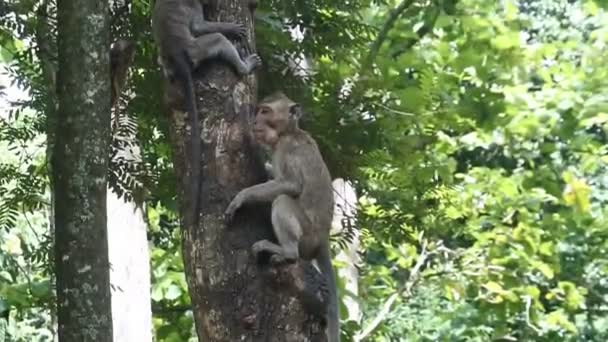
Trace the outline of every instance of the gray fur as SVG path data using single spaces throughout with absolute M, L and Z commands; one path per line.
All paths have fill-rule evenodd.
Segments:
M 254 126 L 254 134 L 258 142 L 269 146 L 272 150 L 272 163 L 273 179 L 242 190 L 237 194 L 226 210 L 226 218 L 231 219 L 238 208 L 248 203 L 257 202 L 272 202 L 271 218 L 274 232 L 279 244 L 266 240 L 257 241 L 252 247 L 253 253 L 270 252 L 272 263 L 294 262 L 301 258 L 308 260 L 316 260 L 327 281 L 329 290 L 328 325 L 328 342 L 339 342 L 339 321 L 335 277 L 331 261 L 329 241 L 329 232 L 333 215 L 334 200 L 330 174 L 315 141 L 309 134 L 298 127 L 297 121 L 301 114 L 298 105 L 282 94 L 275 94 L 260 103 Z
M 239 75 L 249 74 L 262 63 L 259 56 L 254 53 L 242 60 L 234 46 L 225 36 L 245 37 L 246 31 L 243 25 L 239 24 L 223 22 L 209 22 L 204 19 L 203 8 L 199 0 L 156 0 L 152 15 L 152 29 L 154 38 L 159 48 L 159 58 L 165 77 L 178 82 L 182 87 L 185 105 L 185 109 L 188 113 L 191 121 L 191 147 L 192 161 L 190 209 L 192 213 L 192 225 L 198 228 L 202 155 L 201 148 L 199 115 L 196 103 L 192 74 L 193 70 L 203 61 L 213 58 L 219 58 L 235 68 Z

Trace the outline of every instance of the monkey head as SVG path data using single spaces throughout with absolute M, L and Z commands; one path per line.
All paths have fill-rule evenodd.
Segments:
M 295 132 L 298 128 L 298 121 L 302 114 L 301 108 L 299 104 L 294 102 L 281 92 L 277 92 L 263 99 L 257 107 L 253 129 L 253 136 L 258 143 L 271 147 L 275 147 L 281 136 Z
M 133 61 L 135 52 L 135 45 L 132 41 L 121 38 L 111 45 L 110 54 L 111 78 L 111 82 L 112 86 L 111 91 L 111 104 L 114 106 L 123 89 L 122 89 L 125 84 L 127 77 L 127 72 Z

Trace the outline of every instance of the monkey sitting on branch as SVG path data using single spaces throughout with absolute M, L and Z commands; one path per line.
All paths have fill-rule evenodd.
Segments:
M 270 263 L 276 264 L 295 263 L 299 258 L 316 261 L 327 283 L 329 294 L 327 313 L 328 341 L 333 342 L 339 341 L 339 323 L 335 277 L 331 261 L 329 234 L 333 214 L 334 200 L 330 174 L 314 139 L 297 125 L 302 113 L 300 106 L 281 93 L 276 93 L 262 100 L 256 111 L 253 135 L 258 143 L 270 148 L 272 155 L 272 172 L 274 178 L 266 182 L 243 189 L 235 197 L 225 211 L 226 219 L 231 220 L 238 209 L 247 203 L 262 202 L 272 202 L 271 221 L 278 244 L 265 240 L 258 241 L 251 248 L 256 257 L 261 252 L 271 253 Z
M 191 207 L 194 226 L 198 225 L 198 203 L 200 199 L 201 155 L 200 127 L 192 74 L 195 68 L 203 61 L 216 58 L 226 62 L 233 67 L 239 75 L 249 74 L 261 64 L 261 58 L 256 54 L 251 54 L 242 60 L 234 45 L 226 37 L 245 38 L 246 30 L 242 24 L 223 22 L 209 22 L 205 20 L 201 0 L 156 0 L 152 15 L 152 30 L 155 41 L 159 48 L 159 60 L 165 76 L 172 81 L 177 81 L 182 87 L 186 111 L 189 115 L 191 122 L 191 141 L 192 165 L 191 184 L 192 188 Z

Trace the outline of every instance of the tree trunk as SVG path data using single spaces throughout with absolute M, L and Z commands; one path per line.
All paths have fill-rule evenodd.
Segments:
M 115 342 L 152 342 L 152 323 L 149 249 L 147 235 L 147 224 L 145 217 L 144 203 L 134 200 L 139 185 L 129 185 L 132 196 L 119 196 L 125 189 L 121 188 L 126 184 L 118 184 L 115 188 L 109 187 L 107 193 L 108 229 L 108 240 L 109 258 L 111 267 L 110 278 L 112 293 L 112 322 Z M 118 167 L 122 161 L 132 165 L 140 165 L 142 161 L 138 140 L 134 131 L 120 129 L 120 117 L 127 114 L 122 112 L 125 108 L 120 101 L 134 56 L 134 44 L 126 39 L 116 39 L 111 48 L 111 67 L 113 119 L 112 155 L 109 168 Z M 113 177 L 119 183 L 120 175 L 116 170 L 110 170 L 110 183 Z
M 144 212 L 133 203 L 120 198 L 109 188 L 107 192 L 109 258 L 111 266 L 110 276 L 112 292 L 112 316 L 114 337 L 113 342 L 147 342 L 152 341 L 152 319 L 150 289 L 150 264 L 147 234 L 147 226 L 144 220 Z
M 360 241 L 359 229 L 356 228 L 356 220 L 357 196 L 354 188 L 351 183 L 341 178 L 337 178 L 331 183 L 334 191 L 334 214 L 332 222 L 332 233 L 338 233 L 349 227 L 352 233 L 352 240 L 336 255 L 335 260 L 341 262 L 342 266 L 337 272 L 339 276 L 344 282 L 344 286 L 347 291 L 354 295 L 358 295 L 358 285 L 359 277 L 357 265 L 360 263 L 359 251 Z M 344 295 L 343 302 L 347 309 L 347 316 L 346 321 L 354 321 L 360 324 L 362 315 L 359 302 L 349 295 Z
M 59 108 L 57 116 L 55 149 L 52 158 L 53 190 L 55 194 L 55 255 L 57 282 L 58 332 L 60 341 L 112 341 L 111 307 L 106 222 L 106 201 L 107 173 L 110 142 L 109 11 L 107 1 L 91 0 L 59 0 L 58 5 L 58 92 Z
M 198 109 L 201 117 L 203 155 L 200 227 L 191 226 L 187 210 L 190 206 L 185 199 L 190 190 L 189 177 L 192 164 L 189 158 L 190 125 L 180 103 L 172 99 L 173 87 L 167 87 L 167 101 L 170 107 L 171 136 L 175 171 L 179 181 L 180 214 L 183 225 L 183 245 L 187 279 L 192 302 L 197 333 L 200 341 L 325 341 L 325 335 L 319 319 L 305 314 L 298 300 L 283 290 L 271 287 L 268 275 L 274 274 L 266 266 L 258 264 L 250 251 L 251 244 L 261 239 L 272 238 L 269 205 L 245 208 L 238 212 L 235 222 L 226 227 L 222 214 L 230 200 L 240 189 L 265 180 L 263 165 L 249 139 L 249 122 L 253 114 L 256 87 L 254 77 L 239 79 L 229 67 L 220 62 L 204 63 L 195 76 Z M 242 22 L 252 31 L 252 17 L 244 0 L 225 0 L 207 12 L 211 21 L 231 21 Z

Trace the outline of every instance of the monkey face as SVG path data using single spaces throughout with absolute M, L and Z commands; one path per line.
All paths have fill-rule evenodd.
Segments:
M 261 144 L 272 147 L 275 146 L 279 139 L 280 134 L 285 130 L 285 122 L 284 115 L 281 115 L 276 109 L 269 105 L 260 105 L 256 113 L 253 130 L 253 134 L 256 141 Z
M 273 148 L 278 142 L 281 136 L 288 135 L 297 129 L 297 123 L 301 113 L 299 105 L 291 100 L 281 93 L 276 93 L 264 99 L 258 106 L 256 110 L 253 134 L 256 141 L 261 144 Z
M 255 139 L 258 143 L 272 147 L 277 143 L 278 139 L 278 134 L 276 125 L 273 121 L 274 117 L 272 109 L 266 106 L 261 106 L 258 110 L 256 114 L 253 130 L 253 134 Z

